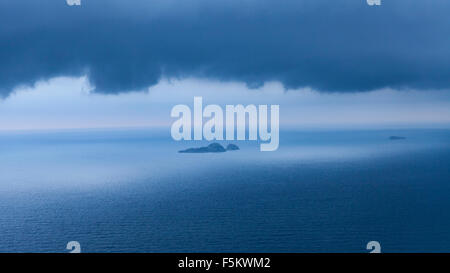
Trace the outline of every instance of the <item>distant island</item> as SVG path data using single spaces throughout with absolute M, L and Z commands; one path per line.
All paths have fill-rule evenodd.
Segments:
M 406 139 L 406 137 L 396 136 L 390 136 L 389 139 L 392 140 L 401 140 Z
M 213 143 L 205 147 L 193 148 L 189 148 L 185 150 L 180 150 L 179 153 L 219 153 L 228 151 L 232 151 L 239 150 L 239 148 L 237 145 L 233 144 L 229 144 L 226 149 L 220 144 L 218 143 Z

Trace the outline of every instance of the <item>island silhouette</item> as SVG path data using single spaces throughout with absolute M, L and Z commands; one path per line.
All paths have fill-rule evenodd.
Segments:
M 392 140 L 402 140 L 406 139 L 406 137 L 398 136 L 390 136 L 389 139 Z
M 177 151 L 180 153 L 219 153 L 229 151 L 239 150 L 238 146 L 234 144 L 228 144 L 226 148 L 226 150 L 221 144 L 217 143 L 212 143 L 205 147 L 194 148 L 190 148 L 183 150 Z

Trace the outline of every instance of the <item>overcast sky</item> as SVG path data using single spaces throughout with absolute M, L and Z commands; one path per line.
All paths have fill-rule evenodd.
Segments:
M 449 127 L 450 121 L 450 0 L 405 0 L 383 1 L 381 6 L 368 6 L 365 0 L 288 0 L 282 1 L 262 0 L 192 1 L 158 0 L 82 0 L 82 6 L 68 6 L 64 0 L 2 0 L 0 6 L 0 130 L 22 129 L 163 126 L 170 123 L 170 108 L 177 103 L 192 104 L 194 95 L 203 95 L 205 103 L 224 104 L 280 104 L 281 126 L 322 128 L 349 127 Z

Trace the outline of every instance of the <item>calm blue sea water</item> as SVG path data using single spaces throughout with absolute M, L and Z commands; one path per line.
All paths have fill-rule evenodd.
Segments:
M 0 252 L 65 252 L 67 241 L 80 241 L 83 252 L 365 252 L 367 241 L 380 241 L 383 252 L 433 252 L 450 251 L 450 130 L 443 130 L 282 132 L 279 151 L 260 153 L 258 143 L 235 142 L 241 147 L 240 151 L 217 154 L 178 154 L 178 150 L 202 145 L 203 143 L 172 141 L 167 131 L 143 130 L 87 130 L 79 131 L 0 133 Z M 392 141 L 387 138 L 392 135 L 406 136 L 405 140 Z

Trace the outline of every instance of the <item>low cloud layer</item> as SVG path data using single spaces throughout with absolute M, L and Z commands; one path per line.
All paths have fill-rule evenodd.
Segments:
M 79 6 L 68 6 L 64 0 L 15 0 L 0 2 L 0 96 L 7 96 L 15 87 L 58 76 L 74 76 L 87 75 L 96 92 L 114 93 L 145 89 L 155 84 L 163 77 L 197 77 L 225 81 L 243 81 L 250 87 L 257 87 L 268 81 L 279 81 L 287 88 L 310 87 L 321 91 L 338 92 L 356 92 L 383 88 L 450 89 L 450 2 L 446 0 L 423 1 L 415 0 L 382 1 L 382 5 L 377 7 L 367 5 L 365 0 L 300 0 L 272 1 L 268 0 L 220 1 L 198 0 L 189 1 L 159 0 L 154 1 L 86 0 Z

